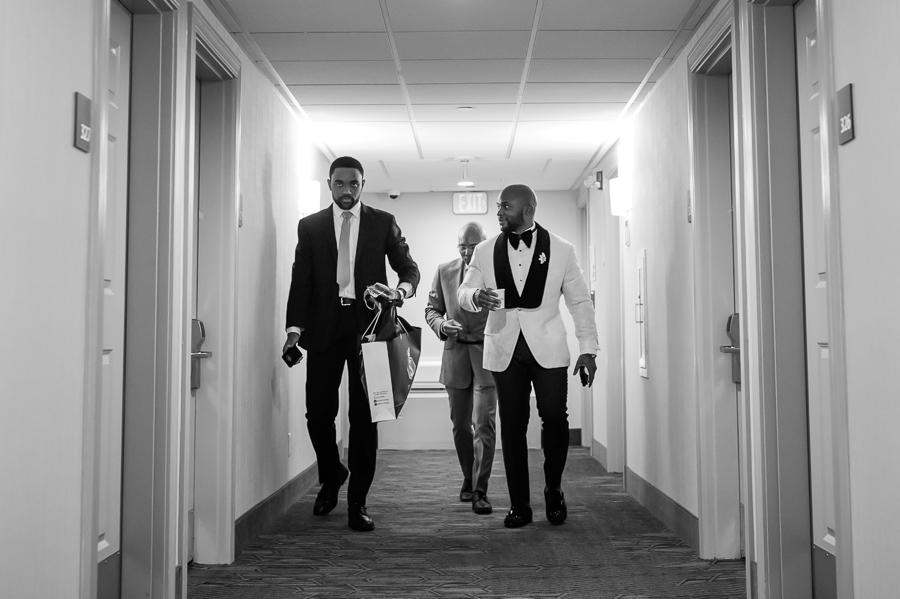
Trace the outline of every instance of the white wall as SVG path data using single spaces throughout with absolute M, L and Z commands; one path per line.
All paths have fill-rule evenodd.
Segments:
M 852 83 L 856 139 L 838 149 L 846 338 L 855 598 L 872 599 L 896 595 L 896 540 L 900 535 L 896 512 L 900 499 L 900 456 L 897 429 L 900 418 L 900 393 L 894 372 L 900 360 L 900 345 L 897 341 L 900 330 L 893 308 L 900 293 L 897 265 L 900 254 L 900 195 L 892 178 L 900 158 L 900 121 L 897 116 L 896 100 L 900 95 L 900 45 L 895 34 L 900 26 L 900 3 L 875 0 L 833 0 L 834 27 L 835 89 Z
M 622 359 L 622 328 L 620 247 L 625 241 L 619 237 L 620 218 L 610 214 L 609 197 L 609 178 L 615 171 L 618 165 L 617 146 L 605 155 L 598 168 L 604 172 L 604 190 L 587 189 L 590 208 L 590 233 L 594 254 L 596 278 L 590 285 L 595 294 L 596 316 L 600 346 L 597 363 L 598 369 L 597 378 L 593 387 L 593 402 L 594 439 L 606 448 L 607 462 L 604 466 L 618 472 L 622 470 L 624 457 L 622 409 L 624 405 L 623 368 Z
M 239 230 L 238 253 L 237 344 L 235 407 L 235 516 L 239 517 L 313 464 L 316 458 L 306 430 L 305 407 L 306 361 L 288 370 L 279 356 L 284 342 L 285 311 L 301 206 L 325 207 L 331 202 L 326 183 L 330 162 L 314 144 L 307 126 L 276 92 L 275 87 L 235 44 L 229 44 L 241 58 L 241 98 L 239 164 L 239 189 L 242 199 L 243 226 Z M 215 25 L 225 40 L 231 39 L 222 27 Z M 203 4 L 197 6 L 215 22 Z
M 631 245 L 618 244 L 622 255 L 624 363 L 626 406 L 627 467 L 693 514 L 698 514 L 696 403 L 693 334 L 692 257 L 691 228 L 687 221 L 687 193 L 690 187 L 687 72 L 686 61 L 683 53 L 677 58 L 633 120 L 633 162 L 634 198 L 629 220 Z M 637 302 L 637 266 L 639 251 L 647 249 L 648 287 L 646 305 L 649 334 L 649 378 L 640 377 L 638 365 L 638 325 L 634 323 L 634 306 Z M 620 219 L 620 239 L 624 240 L 624 219 Z
M 475 221 L 481 223 L 489 237 L 499 232 L 495 206 L 499 192 L 488 192 L 488 213 L 484 215 L 453 215 L 452 210 L 452 194 L 448 192 L 402 194 L 398 200 L 392 202 L 386 194 L 364 194 L 363 201 L 374 207 L 386 210 L 394 214 L 421 272 L 421 280 L 416 296 L 406 302 L 399 313 L 413 324 L 423 328 L 423 349 L 417 381 L 430 380 L 437 381 L 443 344 L 425 323 L 424 314 L 428 294 L 438 265 L 460 257 L 456 248 L 459 229 L 468 222 Z M 582 256 L 582 229 L 576 199 L 578 193 L 566 191 L 539 191 L 536 221 L 549 230 L 574 244 L 581 266 L 585 269 L 585 262 Z M 581 428 L 581 407 L 580 382 L 576 376 L 570 376 L 569 397 L 568 403 L 570 428 Z M 578 354 L 578 346 L 571 318 L 564 305 L 561 311 L 569 334 L 569 345 L 573 363 Z
M 93 0 L 68 0 L 52 2 L 5 2 L 0 5 L 0 77 L 4 91 L 0 104 L 0 277 L 3 286 L 0 301 L 0 505 L 4 543 L 0 547 L 0 597 L 75 597 L 79 596 L 82 462 L 82 428 L 84 401 L 86 288 L 90 155 L 73 148 L 74 92 L 93 96 Z M 35 571 L 35 561 L 53 566 Z

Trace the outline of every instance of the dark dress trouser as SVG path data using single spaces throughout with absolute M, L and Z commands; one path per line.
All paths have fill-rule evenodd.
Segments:
M 372 423 L 368 402 L 360 378 L 360 336 L 358 331 L 356 307 L 352 305 L 338 308 L 337 317 L 337 333 L 333 343 L 321 350 L 310 348 L 308 352 L 306 414 L 308 431 L 317 458 L 320 483 L 335 482 L 340 472 L 340 456 L 337 448 L 335 421 L 339 412 L 339 390 L 345 362 L 348 367 L 349 391 L 349 449 L 348 464 L 351 475 L 349 480 L 347 500 L 349 504 L 363 505 L 375 474 L 377 446 L 377 423 Z
M 542 422 L 541 442 L 544 455 L 545 484 L 551 489 L 560 489 L 562 474 L 566 463 L 569 439 L 569 426 L 567 412 L 567 388 L 568 380 L 566 367 L 544 368 L 537 363 L 523 336 L 520 333 L 510 364 L 504 372 L 493 372 L 498 394 L 499 415 L 501 424 L 502 452 L 511 504 L 518 505 L 530 503 L 530 496 L 527 441 L 526 436 L 530 413 L 530 398 L 532 383 L 535 391 L 537 408 Z

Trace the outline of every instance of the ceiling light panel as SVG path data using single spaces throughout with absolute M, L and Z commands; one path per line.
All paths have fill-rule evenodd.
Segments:
M 227 0 L 247 32 L 314 32 L 385 31 L 379 0 L 330 0 L 323 2 L 316 0 Z
M 451 2 L 444 0 L 387 0 L 388 11 L 394 32 L 421 31 L 464 31 L 487 30 L 495 31 L 508 30 L 531 31 L 537 0 L 455 0 Z
M 524 97 L 524 103 L 609 102 L 627 102 L 638 87 L 638 83 L 531 83 L 526 86 Z
M 437 104 L 413 104 L 413 114 L 417 122 L 438 121 L 450 122 L 471 121 L 511 121 L 515 113 L 515 104 L 511 103 L 503 104 L 478 104 L 472 103 L 467 105 L 474 109 L 470 111 L 458 111 L 460 104 L 441 105 Z
M 360 159 L 369 171 L 378 168 L 377 161 L 390 157 L 410 160 L 419 158 L 410 123 L 353 123 L 312 123 L 313 129 L 337 155 L 349 155 Z
M 394 35 L 400 60 L 459 59 L 524 59 L 527 53 L 531 31 L 461 31 L 459 32 L 399 32 Z
M 541 30 L 675 30 L 694 4 L 694 0 L 599 0 L 544 0 L 540 24 Z
M 430 84 L 426 85 L 406 85 L 412 104 L 449 104 L 464 105 L 497 103 L 502 104 L 515 103 L 518 92 L 518 84 Z
M 521 80 L 525 62 L 521 59 L 514 59 L 492 60 L 405 60 L 400 63 L 407 84 L 452 83 L 514 83 L 518 84 Z
M 393 60 L 388 36 L 384 33 L 262 33 L 252 36 L 269 61 L 306 60 Z
M 301 106 L 308 104 L 318 105 L 329 104 L 405 104 L 399 85 L 290 85 L 289 88 Z
M 332 84 L 345 84 L 349 82 L 356 84 L 399 84 L 396 67 L 394 61 L 276 61 L 271 63 L 286 85 L 302 84 L 309 85 Z
M 539 31 L 536 36 L 533 58 L 547 58 L 657 58 L 673 36 L 675 31 Z
M 433 122 L 418 122 L 417 128 L 423 153 L 426 159 L 438 159 L 459 156 L 470 156 L 478 158 L 501 158 L 505 156 L 513 125 L 508 122 L 461 122 L 455 123 Z
M 655 60 L 649 59 L 535 59 L 531 61 L 528 76 L 528 82 L 641 82 Z
M 615 103 L 562 103 L 522 104 L 518 118 L 520 122 L 527 121 L 614 121 L 619 117 L 627 102 L 617 102 Z
M 409 111 L 405 105 L 309 105 L 303 104 L 302 108 L 313 121 L 320 122 L 409 122 Z
M 514 159 L 548 157 L 548 148 L 553 148 L 552 153 L 553 159 L 588 160 L 602 143 L 614 133 L 616 127 L 610 122 L 520 122 L 517 127 L 511 155 Z

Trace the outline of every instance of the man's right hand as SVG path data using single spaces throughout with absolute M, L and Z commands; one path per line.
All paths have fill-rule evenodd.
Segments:
M 442 329 L 445 335 L 449 337 L 456 337 L 460 332 L 463 328 L 461 324 L 456 321 L 452 319 L 447 319 L 442 324 Z
M 484 309 L 493 310 L 498 309 L 502 306 L 498 294 L 494 293 L 494 289 L 486 288 L 484 289 L 480 289 L 475 292 L 473 299 L 476 305 Z
M 287 339 L 283 347 L 282 355 L 286 354 L 289 349 L 294 346 L 299 342 L 300 335 L 295 332 L 291 332 L 287 334 Z

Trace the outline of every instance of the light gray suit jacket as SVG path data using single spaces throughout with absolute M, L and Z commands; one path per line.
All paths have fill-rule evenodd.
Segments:
M 457 291 L 462 280 L 465 269 L 464 260 L 460 259 L 439 265 L 435 275 L 425 311 L 426 321 L 444 343 L 440 378 L 440 382 L 449 388 L 466 389 L 472 382 L 474 376 L 475 385 L 485 387 L 494 386 L 493 376 L 483 368 L 483 351 L 484 329 L 488 316 L 487 312 L 477 313 L 460 309 L 457 298 Z M 441 324 L 449 319 L 457 320 L 464 328 L 457 337 L 449 337 L 441 332 Z M 458 343 L 459 340 L 474 343 Z

